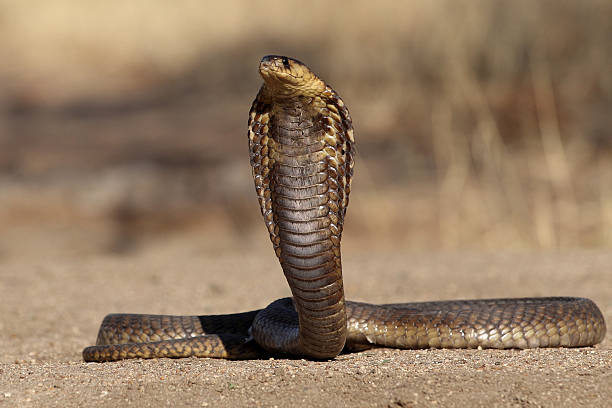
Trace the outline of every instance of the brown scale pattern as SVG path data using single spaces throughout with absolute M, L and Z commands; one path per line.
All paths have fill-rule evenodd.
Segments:
M 591 300 L 579 298 L 541 298 L 466 300 L 378 305 L 344 301 L 340 244 L 353 173 L 355 147 L 350 115 L 340 96 L 300 62 L 286 57 L 268 56 L 261 59 L 260 70 L 264 82 L 249 112 L 248 130 L 249 152 L 256 192 L 270 238 L 294 297 L 279 299 L 264 309 L 231 315 L 203 316 L 108 315 L 103 321 L 96 345 L 85 349 L 83 354 L 85 361 L 111 361 L 130 358 L 184 357 L 253 358 L 271 353 L 299 355 L 317 359 L 333 358 L 345 348 L 354 351 L 377 346 L 404 348 L 497 348 L 578 347 L 594 345 L 603 339 L 606 329 L 602 314 Z
M 347 208 L 353 164 L 352 152 L 351 121 L 348 111 L 335 92 L 326 85 L 320 94 L 313 96 L 299 94 L 279 98 L 265 82 L 251 108 L 249 124 L 249 144 L 253 175 L 262 213 L 273 245 L 293 294 L 298 316 L 293 323 L 292 336 L 279 338 L 266 329 L 265 313 L 260 316 L 253 328 L 253 334 L 260 345 L 267 349 L 324 358 L 332 357 L 341 351 L 345 343 L 346 329 L 340 247 L 344 216 Z

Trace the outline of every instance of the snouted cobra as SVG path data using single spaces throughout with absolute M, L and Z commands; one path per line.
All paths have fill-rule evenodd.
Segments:
M 352 123 L 347 107 L 336 92 L 301 62 L 291 58 L 271 55 L 260 60 L 259 71 L 264 81 L 250 110 L 248 124 L 248 142 L 254 182 L 262 214 L 274 248 L 292 293 L 292 298 L 276 300 L 265 309 L 227 315 L 179 316 L 114 314 L 106 316 L 99 331 L 96 345 L 83 350 L 84 361 L 112 361 L 131 358 L 187 357 L 192 356 L 236 359 L 255 358 L 267 355 L 291 355 L 315 359 L 332 359 L 344 350 L 355 351 L 373 347 L 420 348 L 499 348 L 572 347 L 591 346 L 601 341 L 607 329 L 599 308 L 590 299 L 565 297 L 467 300 L 377 305 L 345 301 L 343 288 L 340 243 L 353 174 L 355 148 Z

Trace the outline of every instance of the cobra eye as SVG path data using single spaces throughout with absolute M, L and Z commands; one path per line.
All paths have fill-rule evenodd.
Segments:
M 290 68 L 289 61 L 287 57 L 283 57 L 282 59 L 282 63 L 283 63 L 285 69 L 289 69 Z

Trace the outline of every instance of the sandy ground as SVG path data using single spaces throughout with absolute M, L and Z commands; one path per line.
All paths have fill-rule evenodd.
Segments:
M 109 312 L 196 314 L 232 312 L 265 306 L 268 302 L 289 293 L 270 248 L 261 253 L 260 248 L 207 252 L 196 246 L 178 249 L 170 245 L 127 257 L 75 257 L 40 259 L 4 259 L 0 264 L 0 406 L 302 406 L 370 406 L 393 407 L 443 406 L 608 406 L 612 398 L 612 334 L 610 329 L 603 343 L 593 348 L 516 351 L 397 350 L 381 349 L 341 356 L 330 362 L 276 359 L 253 361 L 227 361 L 208 359 L 129 361 L 101 364 L 82 362 L 81 349 L 94 342 L 99 322 Z M 349 244 L 344 251 L 346 296 L 350 299 L 380 303 L 451 298 L 562 295 L 587 296 L 596 301 L 612 327 L 612 253 L 584 252 L 553 254 L 515 253 L 406 253 L 362 250 Z

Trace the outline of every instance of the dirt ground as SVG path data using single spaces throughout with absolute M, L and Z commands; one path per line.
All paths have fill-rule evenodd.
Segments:
M 398 350 L 380 349 L 342 356 L 327 362 L 275 359 L 252 361 L 226 361 L 209 359 L 157 360 L 137 360 L 102 364 L 82 362 L 81 349 L 95 341 L 97 327 L 107 312 L 198 314 L 231 312 L 263 307 L 272 300 L 289 293 L 270 248 L 208 251 L 199 243 L 170 242 L 129 257 L 106 256 L 38 259 L 5 259 L 0 265 L 1 316 L 0 329 L 0 406 L 279 406 L 370 406 L 393 407 L 444 406 L 576 406 L 605 407 L 612 399 L 612 335 L 610 328 L 604 342 L 594 348 L 496 351 L 482 350 Z M 343 254 L 347 298 L 378 303 L 451 298 L 562 295 L 587 296 L 596 301 L 609 323 L 612 319 L 612 254 L 599 252 L 551 253 L 455 253 L 383 251 L 367 251 L 348 240 Z

